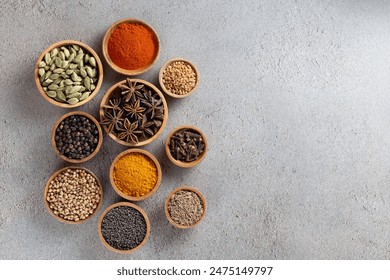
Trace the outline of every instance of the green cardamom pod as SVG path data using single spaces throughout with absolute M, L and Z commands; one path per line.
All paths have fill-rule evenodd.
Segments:
M 78 92 L 79 92 L 82 87 L 83 86 L 74 86 L 70 89 L 69 93 L 72 94 Z
M 49 78 L 45 80 L 46 84 L 48 85 L 52 83 L 53 81 L 53 80 Z
M 84 62 L 87 63 L 88 63 L 90 56 L 88 53 L 86 54 L 85 54 L 84 58 Z
M 96 61 L 94 57 L 90 57 L 89 62 L 89 63 L 92 67 L 96 67 Z
M 52 84 L 59 85 L 61 82 L 62 81 L 64 80 L 60 77 L 58 78 L 54 80 L 53 80 Z
M 64 69 L 62 68 L 55 68 L 57 69 L 53 70 L 53 73 L 58 74 L 60 74 L 64 72 Z
M 80 70 L 80 74 L 84 79 L 87 75 L 87 73 L 86 70 L 83 68 L 81 68 Z
M 67 102 L 68 103 L 72 105 L 73 105 L 79 102 L 80 101 L 76 98 L 70 98 L 72 99 L 68 99 Z
M 66 59 L 65 55 L 63 51 L 60 51 L 58 55 L 61 60 L 65 60 Z
M 42 60 L 39 64 L 40 69 L 41 67 L 45 67 L 46 65 L 47 64 L 43 61 Z
M 52 71 L 56 68 L 56 64 L 54 62 L 52 65 L 51 63 L 50 70 Z M 53 59 L 52 61 L 54 61 Z
M 61 75 L 57 74 L 52 74 L 50 77 L 50 79 L 54 80 L 57 79 L 59 79 L 57 78 Z
M 91 90 L 91 82 L 89 77 L 85 77 L 84 79 L 84 83 L 83 83 L 86 89 Z
M 66 97 L 62 91 L 57 91 L 57 95 L 60 100 L 65 101 L 66 101 Z
M 51 61 L 50 53 L 46 53 L 44 59 L 45 59 L 45 63 L 48 65 Z
M 38 71 L 39 76 L 43 76 L 45 74 L 45 70 L 42 68 L 41 67 Z
M 82 93 L 78 92 L 71 94 L 67 96 L 68 99 L 75 98 L 79 99 L 82 95 Z
M 57 95 L 56 91 L 47 91 L 47 95 L 52 98 L 56 97 Z
M 87 91 L 88 92 L 84 92 L 79 99 L 81 101 L 82 101 L 88 98 L 89 97 L 91 92 Z
M 74 71 L 71 75 L 71 79 L 75 82 L 79 82 L 82 81 L 82 78 L 78 76 Z
M 48 90 L 49 89 L 54 91 L 58 89 L 60 87 L 58 85 L 54 85 L 52 84 L 48 86 Z
M 54 48 L 50 53 L 51 58 L 55 57 L 55 55 L 56 57 L 58 53 L 58 49 L 56 48 Z
M 61 49 L 62 49 L 64 53 L 66 58 L 68 58 L 70 55 L 70 53 L 68 49 L 64 47 L 61 47 Z

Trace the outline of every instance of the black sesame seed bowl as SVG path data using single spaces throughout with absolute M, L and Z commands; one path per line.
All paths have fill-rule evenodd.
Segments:
M 57 121 L 53 127 L 52 132 L 52 139 L 51 137 L 52 146 L 59 157 L 64 160 L 71 163 L 82 163 L 87 161 L 94 157 L 99 151 L 102 146 L 103 138 L 103 133 L 99 123 L 93 116 L 85 112 L 79 111 L 75 111 L 62 115 Z
M 199 164 L 206 156 L 209 147 L 207 139 L 204 133 L 198 128 L 194 126 L 188 125 L 183 125 L 175 128 L 171 131 L 166 140 L 165 147 L 166 154 L 170 161 L 177 166 L 184 168 L 188 168 L 193 167 Z
M 145 211 L 141 207 L 129 202 L 119 202 L 112 205 L 105 209 L 100 216 L 98 223 L 98 231 L 99 237 L 104 246 L 115 253 L 126 254 L 132 253 L 144 246 L 148 240 L 150 235 L 150 221 Z
M 117 83 L 108 89 L 101 102 L 99 111 L 100 117 L 100 123 L 108 135 L 119 144 L 131 147 L 138 147 L 146 145 L 154 141 L 161 134 L 167 123 L 168 119 L 168 107 L 164 96 L 158 88 L 151 83 L 144 80 L 127 78 L 127 79 Z
M 101 183 L 97 176 L 93 172 L 86 168 L 77 166 L 67 166 L 54 172 L 48 180 L 45 186 L 44 193 L 44 201 L 48 212 L 57 220 L 63 223 L 70 224 L 79 224 L 84 222 L 94 216 L 100 209 L 103 199 L 103 191 Z M 81 214 L 83 208 L 86 212 Z M 78 180 L 78 184 L 74 182 Z

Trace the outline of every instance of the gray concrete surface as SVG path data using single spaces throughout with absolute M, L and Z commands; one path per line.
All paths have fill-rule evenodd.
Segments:
M 390 254 L 390 5 L 388 1 L 319 0 L 217 1 L 3 1 L 0 10 L 0 82 L 1 86 L 0 103 L 0 259 L 389 259 Z M 201 73 L 201 83 L 196 93 L 188 99 L 178 101 L 167 98 L 169 106 L 169 122 L 161 137 L 144 148 L 155 154 L 162 164 L 164 174 L 161 188 L 152 198 L 138 204 L 150 215 L 152 230 L 150 241 L 139 251 L 130 255 L 119 255 L 109 252 L 100 242 L 97 232 L 98 215 L 82 225 L 74 226 L 59 223 L 46 212 L 43 201 L 43 187 L 52 172 L 67 164 L 56 156 L 50 145 L 50 132 L 55 121 L 69 110 L 59 109 L 46 102 L 39 94 L 33 81 L 33 69 L 38 56 L 50 44 L 63 39 L 77 39 L 89 44 L 101 55 L 101 43 L 104 33 L 111 23 L 125 17 L 139 18 L 151 24 L 157 31 L 161 40 L 161 54 L 157 64 L 152 70 L 140 77 L 156 83 L 159 67 L 171 57 L 182 56 L 196 63 Z M 210 148 L 207 158 L 197 167 L 187 170 L 172 166 L 164 154 L 163 143 L 170 130 L 180 124 L 194 124 L 201 128 L 209 138 Z M 163 201 L 172 189 L 183 184 L 195 186 L 205 194 L 209 207 L 205 221 L 194 230 L 182 231 L 170 226 L 163 213 Z M 99 176 L 104 186 L 104 203 L 99 212 L 120 199 L 111 188 L 108 178 L 110 162 L 124 148 L 105 136 L 103 149 L 96 158 L 85 164 Z M 104 84 L 96 97 L 81 109 L 97 116 L 98 106 L 105 91 L 114 83 L 124 78 L 105 65 Z

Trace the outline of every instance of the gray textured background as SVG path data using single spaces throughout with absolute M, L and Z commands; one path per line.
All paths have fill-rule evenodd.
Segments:
M 0 103 L 0 259 L 353 259 L 390 259 L 390 221 L 389 216 L 390 184 L 390 5 L 388 1 L 319 0 L 217 1 L 2 1 L 0 12 L 0 82 L 1 86 Z M 154 69 L 139 77 L 156 83 L 159 67 L 168 59 L 178 56 L 188 58 L 198 66 L 201 74 L 201 83 L 196 93 L 184 101 L 167 98 L 169 109 L 169 123 L 156 142 L 144 147 L 160 160 L 164 173 L 161 187 L 153 197 L 138 204 L 145 209 L 151 218 L 152 233 L 149 241 L 142 249 L 131 255 L 118 255 L 107 250 L 100 242 L 97 232 L 98 215 L 78 226 L 61 224 L 47 213 L 43 201 L 43 186 L 53 171 L 67 164 L 56 156 L 50 145 L 51 128 L 57 119 L 69 110 L 56 108 L 41 97 L 33 81 L 33 69 L 39 55 L 48 45 L 63 39 L 81 40 L 95 49 L 101 57 L 101 40 L 110 24 L 124 17 L 135 17 L 150 23 L 158 32 L 161 42 L 160 57 Z M 207 158 L 197 167 L 187 170 L 172 166 L 165 156 L 163 143 L 170 130 L 181 124 L 195 124 L 208 135 L 210 149 Z M 163 201 L 172 189 L 183 184 L 188 184 L 200 189 L 206 197 L 209 207 L 205 220 L 195 230 L 181 231 L 170 226 L 163 213 Z M 109 205 L 120 200 L 109 184 L 108 175 L 110 163 L 124 148 L 105 135 L 103 148 L 97 156 L 85 165 L 99 176 L 104 186 L 104 203 L 98 214 Z M 99 103 L 106 90 L 124 77 L 115 73 L 105 63 L 104 84 L 96 97 L 81 109 L 97 116 Z

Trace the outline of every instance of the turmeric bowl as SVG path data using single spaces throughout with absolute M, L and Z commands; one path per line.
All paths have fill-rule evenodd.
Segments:
M 155 193 L 159 187 L 162 179 L 162 173 L 160 165 L 158 161 L 150 152 L 140 149 L 129 149 L 119 154 L 112 163 L 110 169 L 110 182 L 116 193 L 123 198 L 132 201 L 139 201 L 147 199 Z
M 105 34 L 102 44 L 103 55 L 111 68 L 118 73 L 129 76 L 139 75 L 151 69 L 156 62 L 158 58 L 160 50 L 160 42 L 156 31 L 148 24 L 140 20 L 132 18 L 127 18 L 118 21 L 111 25 Z

